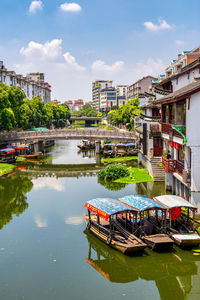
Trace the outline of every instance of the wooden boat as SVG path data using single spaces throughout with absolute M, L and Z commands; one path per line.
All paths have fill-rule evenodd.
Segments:
M 127 148 L 126 144 L 117 144 L 116 147 L 116 155 L 119 156 L 126 156 L 127 154 Z
M 42 152 L 39 152 L 31 154 L 19 155 L 20 157 L 31 158 L 37 158 L 43 156 L 43 153 Z
M 161 195 L 163 196 L 158 196 L 153 199 L 158 203 L 166 207 L 167 211 L 167 225 L 166 223 L 168 235 L 172 238 L 177 245 L 181 247 L 194 247 L 200 245 L 200 237 L 198 233 L 195 229 L 195 213 L 197 209 L 196 207 L 181 197 L 174 195 Z M 187 215 L 182 212 L 182 208 L 187 209 Z M 192 214 L 192 218 L 190 217 L 190 213 Z
M 143 251 L 146 246 L 146 244 L 140 240 L 140 239 L 133 235 L 128 234 L 120 231 L 116 228 L 114 219 L 116 218 L 116 214 L 122 214 L 126 212 L 132 212 L 132 209 L 126 205 L 121 203 L 116 200 L 109 198 L 97 198 L 86 202 L 85 207 L 88 211 L 88 215 L 84 216 L 87 227 L 90 231 L 105 243 L 111 247 L 125 254 Z
M 137 155 L 138 151 L 136 147 L 135 143 L 127 143 L 126 146 L 126 151 L 128 156 L 133 156 Z
M 122 203 L 127 205 L 131 208 L 136 210 L 136 214 L 132 216 L 126 214 L 124 218 L 118 218 L 117 220 L 120 224 L 120 225 L 124 227 L 126 231 L 131 232 L 135 232 L 135 235 L 142 239 L 147 245 L 147 246 L 153 250 L 159 251 L 170 250 L 172 249 L 174 243 L 172 239 L 166 234 L 165 235 L 166 230 L 165 225 L 165 216 L 166 208 L 150 199 L 145 196 L 135 195 L 130 195 L 117 199 Z M 161 211 L 162 218 L 161 222 L 162 226 L 158 228 L 153 220 L 158 218 L 158 211 Z M 154 211 L 156 215 L 151 217 L 151 213 L 152 216 Z
M 7 145 L 7 148 L 11 148 L 15 149 L 16 155 L 23 155 L 27 154 L 28 150 L 29 152 L 29 147 L 26 145 L 21 144 L 19 145 L 14 144 L 10 145 Z
M 105 156 L 114 157 L 115 155 L 115 144 L 113 143 L 107 143 L 109 144 L 105 144 L 103 147 L 103 155 Z
M 4 149 L 0 149 L 0 163 L 8 163 L 8 164 L 10 163 L 11 164 L 16 162 L 16 153 L 15 149 L 11 148 L 6 148 Z
M 83 140 L 82 143 L 82 145 L 77 145 L 78 148 L 82 151 L 86 151 L 95 149 L 95 142 L 96 141 L 92 140 L 87 141 L 89 140 Z

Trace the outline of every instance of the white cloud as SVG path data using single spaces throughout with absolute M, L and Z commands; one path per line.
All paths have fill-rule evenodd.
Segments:
M 50 60 L 54 60 L 61 56 L 62 50 L 61 43 L 62 45 L 62 40 L 60 39 L 53 39 L 55 40 L 48 41 L 43 44 L 38 43 L 33 41 L 29 42 L 28 46 L 25 49 L 24 47 L 20 49 L 20 54 L 26 57 L 31 59 L 35 59 L 46 60 L 46 59 Z
M 177 40 L 174 42 L 178 45 L 183 45 L 185 42 L 181 40 Z
M 43 4 L 41 0 L 37 1 L 32 1 L 29 7 L 29 13 L 31 14 L 35 14 L 38 10 L 42 10 L 43 6 Z
M 60 5 L 60 10 L 64 11 L 65 12 L 80 12 L 82 9 L 80 5 L 76 3 L 72 2 L 73 3 L 64 3 Z
M 144 27 L 145 25 L 146 29 L 151 31 L 156 32 L 164 30 L 171 29 L 173 28 L 173 26 L 167 23 L 165 20 L 161 19 L 159 21 L 159 25 L 157 25 L 153 23 L 148 21 L 149 22 L 144 22 Z
M 42 178 L 34 179 L 32 180 L 33 184 L 33 188 L 36 190 L 38 190 L 46 188 L 52 190 L 54 190 L 58 192 L 63 192 L 65 189 L 64 183 L 62 179 L 51 178 L 41 177 Z
M 44 228 L 48 227 L 47 220 L 46 219 L 42 220 L 41 217 L 37 216 L 35 216 L 34 219 L 37 227 L 40 228 Z
M 79 225 L 83 223 L 83 217 L 79 216 L 75 217 L 67 217 L 65 220 L 65 224 L 70 225 Z
M 162 74 L 166 71 L 165 70 L 166 67 L 161 59 L 154 59 L 150 58 L 145 62 L 138 62 L 135 67 L 134 69 L 135 73 L 137 76 L 139 78 L 143 76 L 151 75 L 154 76 L 159 76 L 157 75 Z
M 77 70 L 83 71 L 84 70 L 86 69 L 84 67 L 79 65 L 76 61 L 75 57 L 73 57 L 69 52 L 65 52 L 67 53 L 63 54 L 63 56 L 66 62 Z
M 104 61 L 100 60 L 95 60 L 97 61 L 94 61 L 91 67 L 92 71 L 96 73 L 109 72 L 118 72 L 122 70 L 124 66 L 124 62 L 122 61 L 117 61 L 111 65 L 106 65 Z

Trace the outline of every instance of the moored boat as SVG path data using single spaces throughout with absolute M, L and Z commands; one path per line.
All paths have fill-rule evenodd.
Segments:
M 138 151 L 136 147 L 136 144 L 134 143 L 127 143 L 126 146 L 126 152 L 128 153 L 125 153 L 129 156 L 132 156 L 137 155 Z
M 20 157 L 31 158 L 37 158 L 43 156 L 43 153 L 42 152 L 39 152 L 31 154 L 19 155 Z
M 115 155 L 115 144 L 113 143 L 107 143 L 109 144 L 104 144 L 103 149 L 103 155 L 105 156 L 114 157 Z
M 93 140 L 84 140 L 81 142 L 83 143 L 76 146 L 82 151 L 86 151 L 95 149 L 95 141 Z
M 118 219 L 118 221 L 127 231 L 132 232 L 134 231 L 136 236 L 140 238 L 153 250 L 160 251 L 167 250 L 171 250 L 173 246 L 173 241 L 166 233 L 166 226 L 165 228 L 166 220 L 166 208 L 163 206 L 150 199 L 145 196 L 135 195 L 130 195 L 118 199 L 120 202 L 129 206 L 137 211 L 137 214 L 132 219 L 127 215 L 121 219 Z M 158 211 L 162 212 L 161 213 L 161 225 L 159 228 L 156 224 L 158 217 Z
M 125 254 L 143 251 L 146 246 L 147 245 L 137 237 L 128 233 L 120 231 L 116 226 L 115 222 L 116 216 L 124 213 L 128 213 L 133 214 L 134 210 L 122 203 L 116 200 L 109 198 L 97 198 L 86 202 L 85 207 L 88 211 L 88 215 L 84 216 L 88 229 L 95 235 L 105 243 L 111 247 Z
M 6 148 L 4 149 L 0 149 L 0 163 L 11 163 L 11 164 L 16 162 L 16 153 L 15 149 L 11 148 Z
M 198 233 L 195 228 L 195 213 L 197 209 L 196 207 L 181 197 L 174 195 L 163 195 L 154 197 L 154 200 L 158 203 L 166 207 L 167 209 L 167 225 L 166 223 L 168 235 L 172 238 L 177 245 L 181 247 L 194 247 L 200 245 L 200 237 Z M 187 214 L 183 213 L 183 209 L 187 209 Z M 192 214 L 192 217 L 189 215 Z
M 117 144 L 116 147 L 116 155 L 119 156 L 126 156 L 127 154 L 127 148 L 126 144 L 124 144 L 120 143 L 122 144 Z

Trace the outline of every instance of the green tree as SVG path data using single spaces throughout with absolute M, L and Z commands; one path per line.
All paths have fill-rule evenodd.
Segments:
M 14 127 L 15 123 L 15 118 L 13 110 L 10 108 L 5 108 L 0 111 L 0 127 L 1 129 L 9 131 L 10 130 Z

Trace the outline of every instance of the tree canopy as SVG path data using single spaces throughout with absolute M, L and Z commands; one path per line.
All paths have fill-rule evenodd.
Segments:
M 117 109 L 116 110 L 112 110 L 108 113 L 107 117 L 108 121 L 111 125 L 117 126 L 121 124 L 124 125 L 126 125 L 129 130 L 133 130 L 134 128 L 134 115 L 140 115 L 141 111 L 140 109 L 140 105 L 138 96 L 135 97 L 137 98 L 128 101 L 125 105 L 121 106 Z
M 66 124 L 66 120 L 70 118 L 70 112 L 68 108 L 65 104 L 57 105 L 52 103 L 48 103 L 44 104 L 40 97 L 38 96 L 31 99 L 25 98 L 25 93 L 18 88 L 14 86 L 9 87 L 1 83 L 0 84 L 0 130 L 10 130 L 14 128 L 21 128 L 25 129 L 42 126 L 49 127 L 53 124 L 57 127 L 64 127 Z
M 86 105 L 83 105 L 82 109 L 78 111 L 75 111 L 74 113 L 79 116 L 81 117 L 82 116 L 92 117 L 96 117 L 97 115 L 98 114 L 96 110 L 92 108 L 92 106 L 88 104 L 84 104 Z

